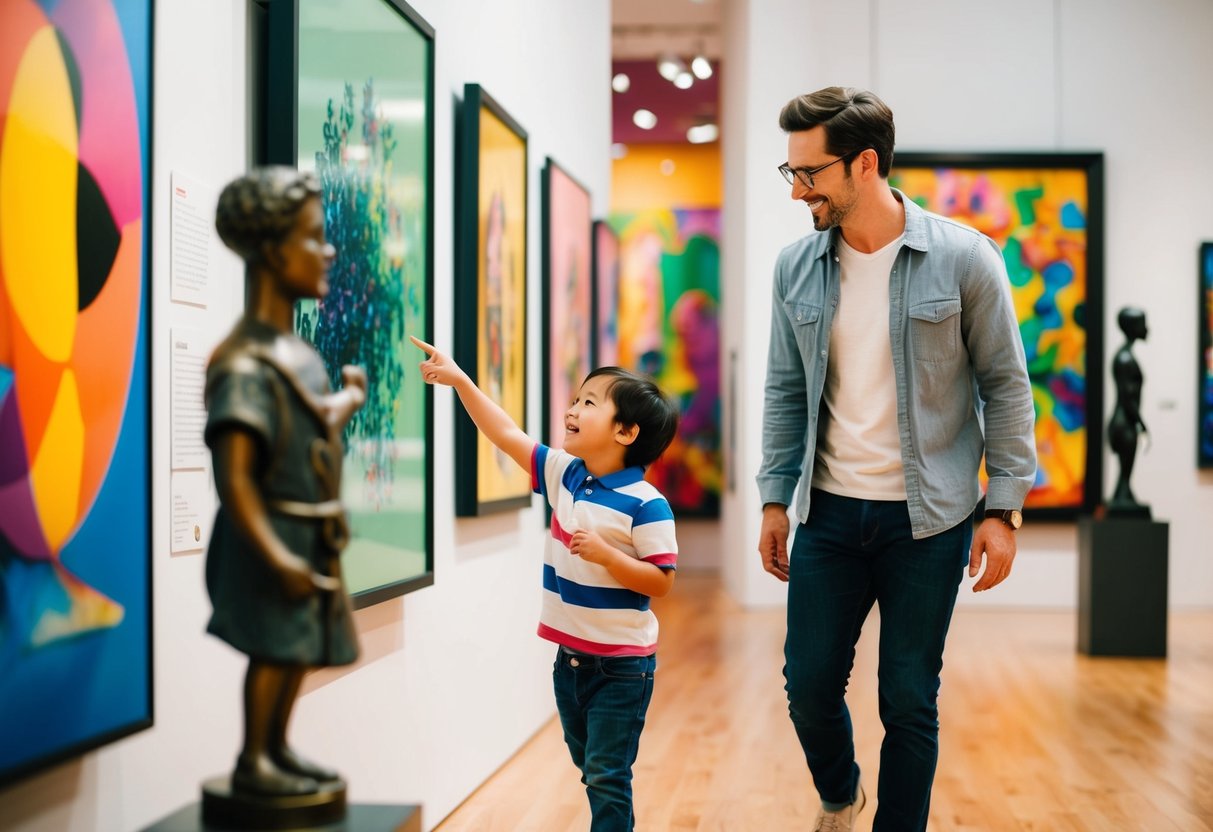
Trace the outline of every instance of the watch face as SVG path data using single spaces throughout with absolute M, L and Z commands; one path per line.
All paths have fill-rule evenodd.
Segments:
M 1017 510 L 1011 510 L 1006 514 L 1006 518 L 1013 529 L 1019 529 L 1022 524 L 1022 513 Z

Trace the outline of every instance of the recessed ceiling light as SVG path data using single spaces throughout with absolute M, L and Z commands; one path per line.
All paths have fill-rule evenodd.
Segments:
M 693 59 L 691 65 L 691 70 L 697 79 L 705 80 L 711 77 L 713 72 L 710 62 L 704 55 L 700 54 Z
M 672 54 L 665 54 L 659 60 L 657 66 L 659 74 L 667 80 L 673 82 L 679 73 L 688 71 L 685 64 L 680 58 Z
M 719 136 L 719 127 L 715 124 L 709 123 L 689 128 L 687 132 L 687 141 L 694 144 L 709 143 L 717 140 Z
M 657 125 L 657 118 L 655 114 L 646 109 L 637 109 L 633 115 L 633 123 L 642 130 L 651 130 Z
M 674 85 L 679 89 L 688 89 L 693 85 L 694 79 L 692 75 L 689 71 L 684 70 L 679 72 L 673 80 Z
M 616 142 L 612 144 L 610 150 L 611 158 L 616 160 L 624 158 L 627 154 L 628 150 L 625 144 Z
M 630 77 L 624 73 L 618 73 L 613 76 L 611 84 L 613 90 L 617 93 L 626 93 L 630 88 Z

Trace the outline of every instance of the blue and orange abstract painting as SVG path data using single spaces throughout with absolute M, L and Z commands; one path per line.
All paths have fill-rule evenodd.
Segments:
M 6 0 L 0 8 L 0 737 L 0 783 L 148 725 L 151 721 L 148 304 L 146 244 L 151 4 L 148 0 Z
M 1101 278 L 1092 272 L 1093 254 L 1089 197 L 1090 175 L 1086 167 L 1027 163 L 1011 166 L 992 161 L 983 166 L 920 165 L 912 154 L 898 155 L 889 182 L 926 209 L 970 225 L 993 239 L 1003 251 L 1027 361 L 1036 410 L 1037 479 L 1024 504 L 1028 509 L 1083 510 L 1100 484 L 1090 466 L 1100 455 L 1098 423 L 1088 424 L 1090 399 L 1100 391 L 1101 366 L 1087 367 L 1092 347 L 1099 353 L 1099 343 L 1091 343 L 1091 300 Z
M 680 404 L 680 424 L 676 438 L 664 455 L 647 470 L 646 478 L 659 487 L 679 516 L 719 516 L 722 485 L 720 335 L 720 210 L 714 209 L 659 209 L 611 215 L 610 223 L 619 238 L 618 365 L 652 375 L 665 392 Z

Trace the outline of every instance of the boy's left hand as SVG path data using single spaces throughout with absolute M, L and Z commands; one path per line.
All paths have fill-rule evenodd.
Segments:
M 598 532 L 582 530 L 574 533 L 570 541 L 570 552 L 584 560 L 606 566 L 615 550 Z

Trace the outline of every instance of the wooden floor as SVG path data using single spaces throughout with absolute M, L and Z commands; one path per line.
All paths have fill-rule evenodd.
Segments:
M 1094 659 L 1076 654 L 1076 614 L 1058 612 L 998 612 L 962 609 L 956 613 L 949 637 L 941 695 L 941 753 L 928 828 L 937 832 L 1024 830 L 1115 832 L 1213 832 L 1213 612 L 1171 615 L 1168 660 Z M 634 773 L 638 831 L 695 830 L 718 832 L 782 832 L 809 829 L 818 802 L 787 714 L 782 675 L 783 611 L 746 612 L 730 601 L 713 578 L 682 575 L 671 596 L 653 603 L 663 625 L 656 686 Z M 555 719 L 437 828 L 441 832 L 558 832 L 588 829 L 590 813 Z M 870 800 L 855 828 L 871 830 L 881 735 L 875 697 L 875 615 L 861 638 L 849 696 L 859 761 Z

